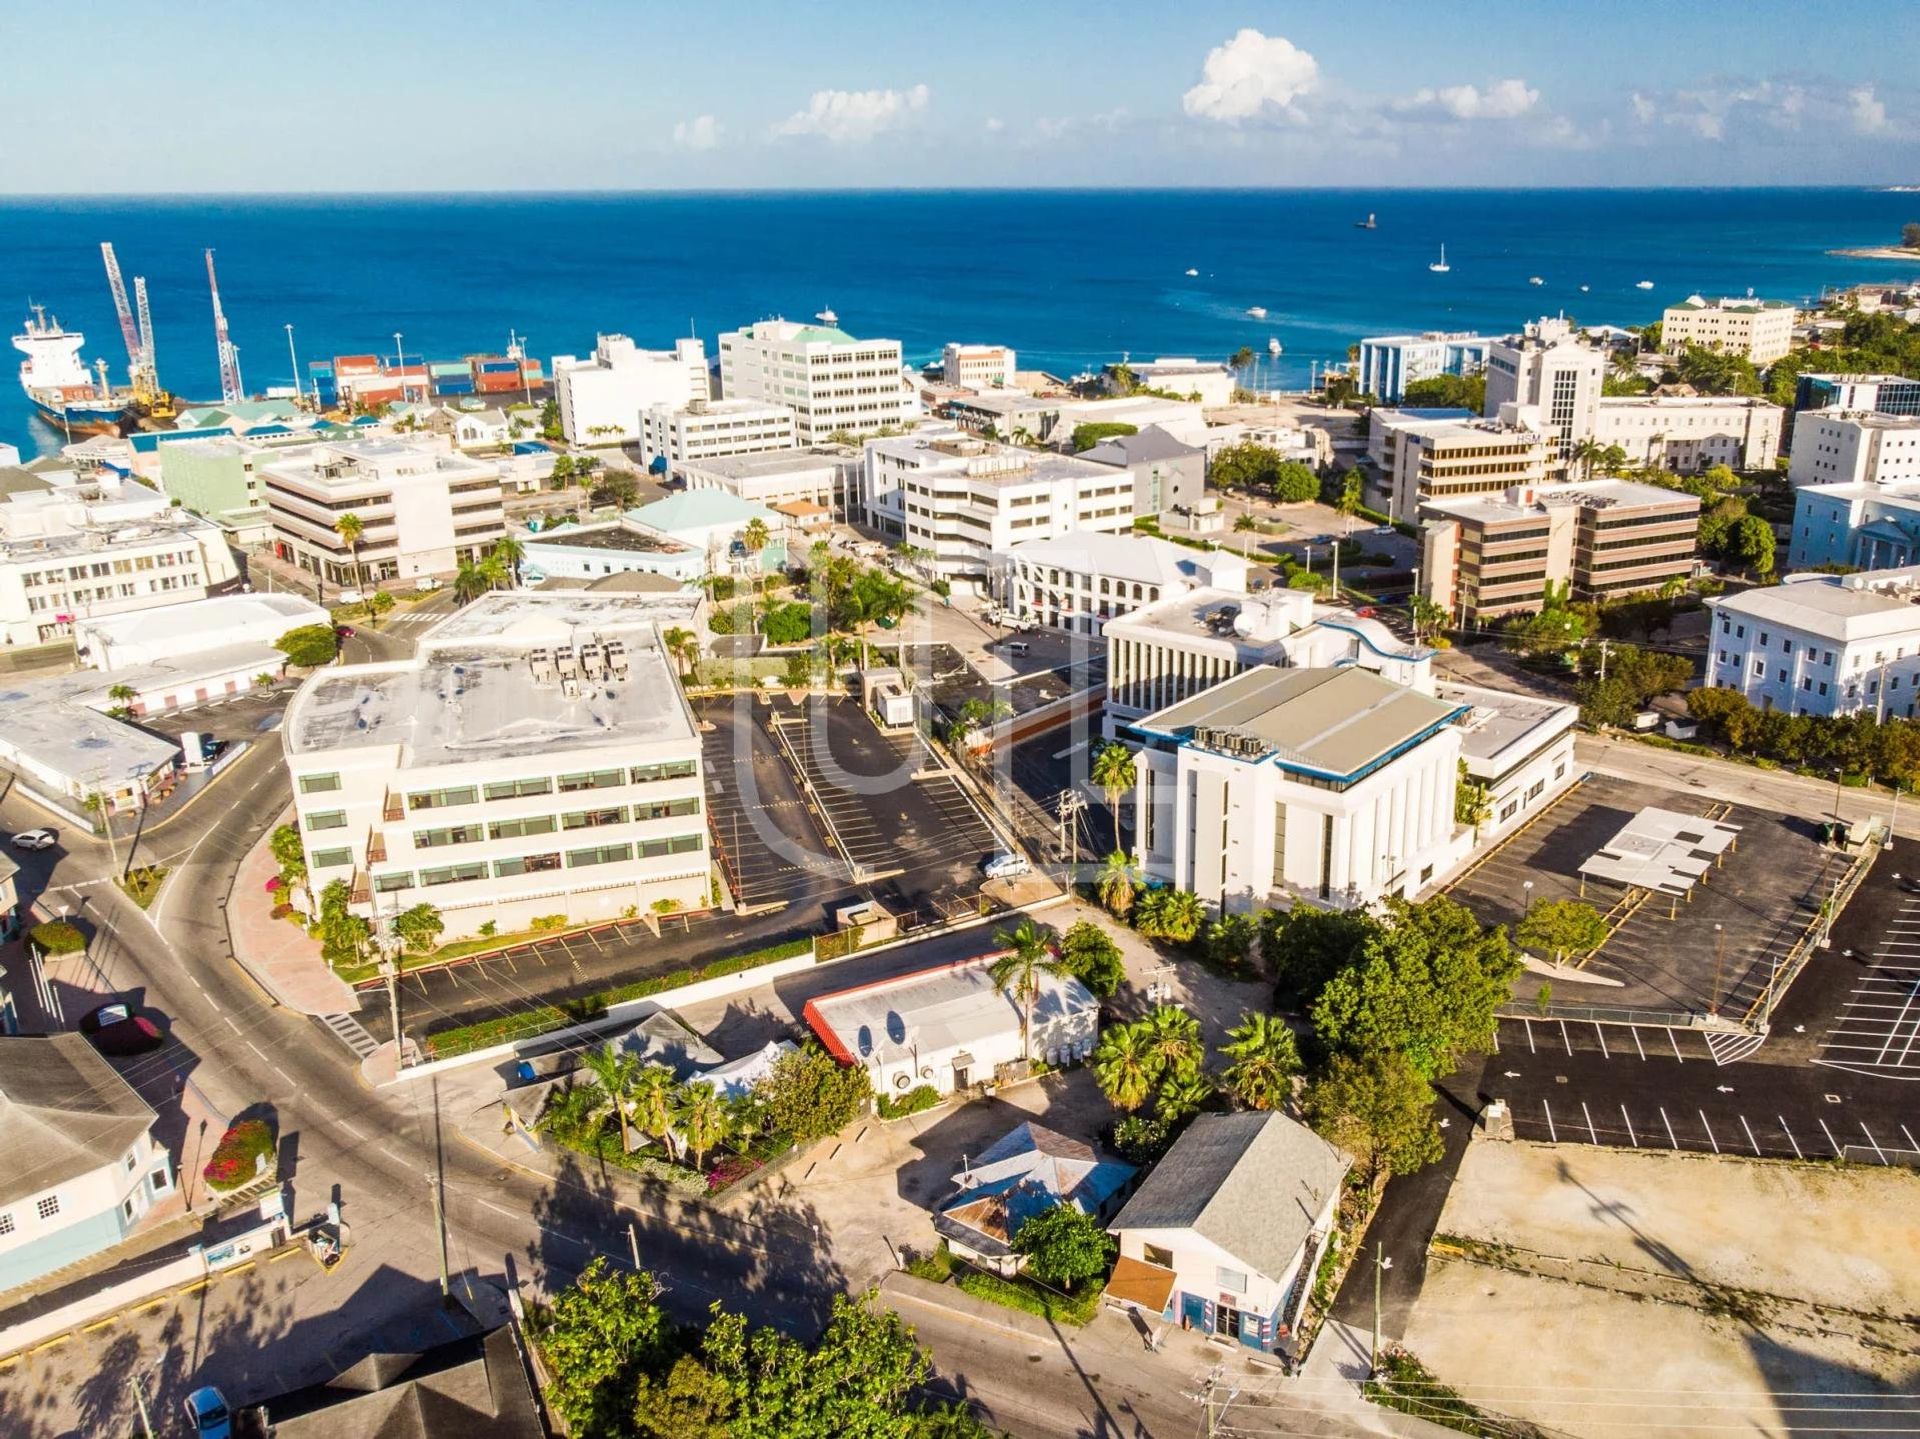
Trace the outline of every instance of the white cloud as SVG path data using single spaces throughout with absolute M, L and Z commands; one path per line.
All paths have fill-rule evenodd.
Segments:
M 721 141 L 721 126 L 714 116 L 704 114 L 687 121 L 676 122 L 672 131 L 672 141 L 675 146 L 694 151 L 704 151 L 714 149 Z
M 777 136 L 818 135 L 834 143 L 861 143 L 889 130 L 899 128 L 928 106 L 931 92 L 926 84 L 918 84 L 903 92 L 890 89 L 860 91 L 826 90 L 814 92 L 807 107 L 774 126 L 772 133 Z
M 1005 127 L 1003 121 L 997 117 L 989 117 L 984 124 L 984 128 L 989 133 L 1000 133 Z
M 1652 121 L 1658 116 L 1658 107 L 1652 100 L 1638 92 L 1634 92 L 1630 99 L 1631 109 L 1636 120 L 1643 125 Z
M 1539 92 L 1517 78 L 1495 81 L 1483 90 L 1470 83 L 1438 88 L 1422 88 L 1411 95 L 1393 102 L 1393 108 L 1402 111 L 1433 111 L 1461 121 L 1514 119 L 1532 110 L 1539 100 Z
M 1316 59 L 1281 36 L 1270 37 L 1252 28 L 1243 28 L 1230 40 L 1208 52 L 1201 81 L 1185 93 L 1182 104 L 1187 115 L 1234 124 L 1257 117 L 1270 110 L 1298 119 L 1293 102 L 1316 87 L 1319 77 Z
M 1870 135 L 1882 132 L 1888 128 L 1886 105 L 1876 97 L 1874 89 L 1870 84 L 1853 89 L 1849 95 L 1853 125 L 1858 133 Z

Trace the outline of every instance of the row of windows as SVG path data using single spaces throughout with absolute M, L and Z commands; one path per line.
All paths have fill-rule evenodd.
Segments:
M 492 862 L 474 861 L 411 872 L 386 873 L 376 877 L 374 887 L 378 892 L 385 893 L 416 887 L 430 887 L 495 878 L 507 878 L 526 874 L 589 867 L 641 858 L 656 858 L 674 854 L 697 853 L 703 848 L 703 837 L 697 833 L 629 843 L 615 844 L 568 850 L 564 853 L 549 852 L 503 858 Z
M 478 803 L 482 794 L 488 802 L 544 795 L 556 792 L 555 778 L 543 776 L 486 783 L 483 787 L 471 785 L 415 792 L 406 795 L 409 811 L 466 806 Z M 671 779 L 692 778 L 698 770 L 694 760 L 680 760 L 638 766 L 562 774 L 557 779 L 559 793 L 570 793 Z M 304 793 L 325 792 L 341 787 L 338 774 L 304 776 L 301 782 Z

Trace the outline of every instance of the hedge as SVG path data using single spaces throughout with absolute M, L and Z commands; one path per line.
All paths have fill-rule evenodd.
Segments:
M 271 1161 L 277 1148 L 273 1129 L 264 1120 L 248 1120 L 232 1126 L 226 1130 L 202 1172 L 209 1189 L 224 1191 L 236 1189 L 273 1170 L 271 1162 L 263 1168 L 260 1164 L 262 1157 Z
M 813 940 L 809 937 L 715 960 L 703 966 L 684 968 L 591 993 L 558 1005 L 545 1003 L 532 1009 L 430 1034 L 425 1043 L 433 1058 L 442 1060 L 513 1041 L 531 1038 L 571 1025 L 602 1018 L 613 1005 L 654 995 L 811 952 Z
M 941 1102 L 941 1095 L 930 1085 L 922 1084 L 911 1089 L 897 1101 L 890 1096 L 882 1095 L 877 1102 L 878 1113 L 882 1119 L 894 1119 L 907 1117 L 934 1107 Z
M 1105 1281 L 1103 1275 L 1088 1279 L 1069 1295 L 1051 1290 L 1023 1277 L 1010 1280 L 982 1271 L 969 1269 L 957 1273 L 955 1284 L 964 1292 L 981 1299 L 1075 1326 L 1086 1325 L 1096 1312 Z
M 75 926 L 63 920 L 50 920 L 35 926 L 29 933 L 30 940 L 43 955 L 55 956 L 83 952 L 86 946 L 85 938 Z

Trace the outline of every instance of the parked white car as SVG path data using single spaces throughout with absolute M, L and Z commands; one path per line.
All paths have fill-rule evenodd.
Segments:
M 41 827 L 11 835 L 11 842 L 14 847 L 26 850 L 44 850 L 53 846 L 57 837 L 54 829 Z
M 417 593 L 432 593 L 438 591 L 442 586 L 441 581 L 431 576 L 422 576 L 416 580 L 414 588 Z
M 985 877 L 990 880 L 1010 879 L 1027 874 L 1031 867 L 1023 856 L 1010 852 L 1003 852 L 988 860 L 984 867 Z
M 364 596 L 361 590 L 349 587 L 338 590 L 335 595 L 335 602 L 339 604 L 355 604 L 364 602 Z

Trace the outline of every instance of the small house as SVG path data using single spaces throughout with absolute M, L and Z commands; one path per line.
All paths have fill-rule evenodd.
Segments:
M 938 1206 L 933 1226 L 954 1254 L 1007 1277 L 1018 1272 L 1025 1259 L 1013 1246 L 1024 1223 L 1065 1203 L 1104 1223 L 1118 1210 L 1138 1173 L 1133 1165 L 1101 1158 L 1089 1144 L 1060 1134 L 1031 1120 L 1015 1127 L 978 1156 L 964 1159 L 962 1170 L 953 1177 L 954 1193 Z

